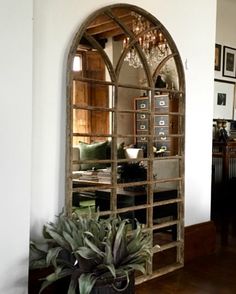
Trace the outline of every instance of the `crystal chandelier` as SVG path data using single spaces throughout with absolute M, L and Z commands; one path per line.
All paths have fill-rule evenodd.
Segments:
M 139 45 L 140 45 L 148 63 L 151 66 L 156 66 L 164 57 L 168 55 L 168 49 L 167 40 L 163 36 L 162 32 L 161 32 L 156 29 L 152 29 L 149 21 L 140 15 L 136 13 L 132 13 L 133 17 L 132 24 L 132 29 L 131 29 L 135 36 L 139 35 L 138 40 Z M 128 62 L 130 66 L 137 68 L 142 67 L 142 62 L 141 62 L 137 51 L 133 45 L 129 50 L 124 60 Z M 130 39 L 128 37 L 123 40 L 123 48 L 128 48 Z M 145 33 L 141 33 L 145 31 Z

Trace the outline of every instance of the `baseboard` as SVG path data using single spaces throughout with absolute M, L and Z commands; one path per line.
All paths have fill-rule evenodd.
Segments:
M 216 230 L 215 225 L 213 221 L 209 221 L 207 222 L 201 223 L 185 227 L 185 251 L 184 249 L 185 263 L 186 263 L 198 257 L 207 255 L 211 254 L 215 252 L 216 246 Z

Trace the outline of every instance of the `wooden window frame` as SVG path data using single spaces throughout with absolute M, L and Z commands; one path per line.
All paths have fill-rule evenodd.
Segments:
M 148 144 L 147 157 L 142 159 L 147 162 L 147 182 L 137 182 L 131 185 L 147 185 L 147 203 L 142 206 L 147 212 L 147 225 L 144 229 L 150 231 L 150 235 L 157 229 L 165 228 L 175 225 L 177 229 L 177 236 L 176 241 L 171 242 L 158 248 L 153 246 L 153 255 L 175 248 L 176 252 L 176 258 L 175 262 L 162 268 L 154 270 L 153 264 L 149 266 L 147 275 L 136 278 L 136 283 L 140 283 L 147 280 L 167 273 L 182 267 L 184 263 L 184 138 L 185 88 L 184 71 L 180 56 L 173 40 L 163 25 L 148 13 L 141 9 L 135 6 L 123 4 L 117 4 L 99 10 L 88 19 L 74 38 L 68 57 L 67 84 L 67 131 L 66 136 L 67 140 L 66 151 L 66 185 L 65 212 L 68 216 L 72 214 L 72 196 L 74 192 L 95 191 L 98 186 L 82 187 L 73 188 L 72 180 L 76 178 L 72 171 L 73 162 L 72 155 L 72 148 L 73 136 L 80 136 L 85 134 L 73 134 L 72 126 L 73 110 L 76 106 L 72 100 L 72 83 L 74 79 L 84 82 L 99 84 L 112 87 L 114 92 L 115 102 L 112 108 L 101 108 L 101 110 L 111 112 L 114 118 L 114 125 L 113 129 L 117 131 L 117 114 L 127 112 L 117 109 L 116 104 L 118 97 L 118 89 L 122 87 L 129 88 L 133 88 L 146 91 L 149 102 L 149 108 L 147 112 L 149 115 L 149 123 L 150 129 L 147 136 Z M 137 85 L 119 83 L 119 75 L 127 50 L 123 51 L 114 70 L 100 44 L 93 38 L 86 33 L 86 28 L 91 21 L 100 14 L 103 13 L 108 16 L 120 26 L 124 29 L 125 33 L 129 36 L 129 30 L 121 21 L 117 16 L 112 13 L 112 8 L 124 7 L 141 14 L 163 31 L 171 50 L 171 52 L 159 65 L 152 75 L 147 62 L 137 42 L 133 44 L 139 53 L 147 79 L 148 86 L 144 87 Z M 154 107 L 154 98 L 156 90 L 163 91 L 155 88 L 155 81 L 160 72 L 170 58 L 174 59 L 176 65 L 179 83 L 179 90 L 169 89 L 165 89 L 165 92 L 172 97 L 178 97 L 179 101 L 179 110 L 176 112 L 168 113 L 179 117 L 178 127 L 180 133 L 172 136 L 178 138 L 178 155 L 155 158 L 153 152 L 153 141 L 155 136 L 154 131 L 153 124 L 155 112 Z M 71 71 L 71 63 L 81 40 L 84 36 L 100 53 L 103 57 L 111 77 L 111 81 L 106 82 L 79 76 Z M 112 138 L 112 157 L 108 161 L 112 167 L 112 182 L 108 185 L 98 185 L 100 189 L 110 189 L 111 193 L 111 197 L 110 210 L 101 212 L 101 216 L 110 214 L 115 215 L 125 211 L 132 211 L 138 208 L 132 207 L 124 209 L 117 207 L 117 200 L 118 190 L 128 184 L 121 183 L 117 183 L 117 165 L 118 159 L 115 151 L 119 134 L 116 131 L 110 134 L 97 134 L 89 133 L 85 135 L 89 137 L 99 136 L 104 138 L 108 137 Z M 163 180 L 155 180 L 153 177 L 153 164 L 154 160 L 160 161 L 174 159 L 179 159 L 179 177 Z M 174 199 L 161 201 L 157 203 L 154 199 L 153 185 L 166 181 L 178 181 L 178 196 Z M 153 224 L 153 211 L 154 207 L 167 205 L 173 203 L 177 204 L 177 219 L 159 224 Z M 136 109 L 126 111 L 135 116 L 138 112 Z M 129 159 L 124 159 L 120 162 L 129 162 Z M 96 107 L 89 106 L 88 108 L 94 110 Z M 135 38 L 131 34 L 129 38 Z M 90 161 L 83 161 L 82 163 L 87 163 Z M 124 134 L 124 138 L 129 137 Z M 133 135 L 137 138 L 137 134 Z

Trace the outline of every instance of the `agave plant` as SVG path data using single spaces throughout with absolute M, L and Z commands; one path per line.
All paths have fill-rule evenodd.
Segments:
M 109 283 L 113 283 L 118 278 L 126 278 L 126 288 L 129 284 L 129 275 L 130 271 L 139 271 L 145 274 L 146 268 L 146 263 L 150 262 L 151 254 L 151 244 L 150 235 L 142 231 L 139 222 L 136 223 L 136 229 L 131 232 L 128 220 L 122 220 L 119 218 L 112 218 L 104 219 L 97 216 L 78 216 L 75 218 L 68 218 L 62 214 L 57 217 L 57 222 L 46 224 L 43 229 L 43 235 L 47 246 L 46 250 L 41 248 L 39 245 L 32 241 L 30 246 L 31 250 L 30 267 L 35 268 L 53 267 L 53 272 L 44 279 L 40 292 L 52 283 L 65 277 L 70 277 L 70 281 L 67 294 L 75 294 L 78 288 L 80 294 L 89 294 L 96 283 L 104 284 Z

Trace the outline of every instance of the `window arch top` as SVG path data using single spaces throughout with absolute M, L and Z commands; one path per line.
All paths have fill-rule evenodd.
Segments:
M 170 87 L 180 90 L 184 88 L 184 84 L 179 84 L 178 75 L 183 73 L 182 63 L 176 46 L 172 38 L 164 26 L 154 17 L 142 9 L 136 6 L 122 4 L 118 4 L 100 9 L 91 15 L 84 24 L 75 37 L 69 55 L 71 58 L 69 65 L 73 62 L 73 56 L 79 50 L 83 51 L 92 50 L 100 53 L 105 64 L 107 74 L 106 79 L 115 83 L 122 82 L 123 71 L 128 67 L 138 69 L 146 87 L 154 87 L 156 79 L 160 75 L 166 75 L 167 70 L 169 72 L 168 76 L 164 78 L 168 80 L 172 79 Z

